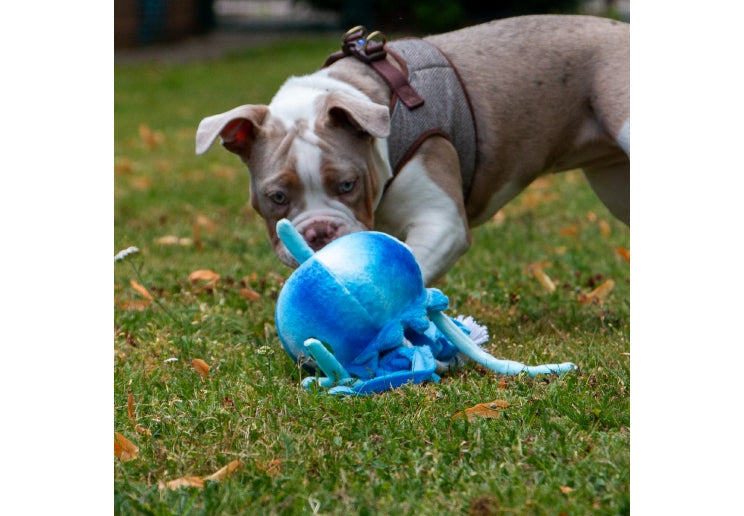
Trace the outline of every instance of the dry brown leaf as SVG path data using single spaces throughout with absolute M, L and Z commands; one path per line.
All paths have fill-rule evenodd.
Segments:
M 128 311 L 144 311 L 150 305 L 151 301 L 147 300 L 139 299 L 134 300 L 128 300 L 122 301 L 118 303 L 118 307 L 123 310 Z
M 206 229 L 209 234 L 213 233 L 217 228 L 217 223 L 205 216 L 201 214 L 196 216 L 195 222 L 198 226 Z
M 173 235 L 167 235 L 160 237 L 155 240 L 156 244 L 160 245 L 171 246 L 179 245 L 184 246 L 188 246 L 193 245 L 193 239 L 186 237 L 180 237 Z
M 592 223 L 596 222 L 598 218 L 596 214 L 594 212 L 590 211 L 586 213 L 587 219 L 587 220 Z
M 200 489 L 204 487 L 204 480 L 202 477 L 194 476 L 187 476 L 176 479 L 163 483 L 162 481 L 158 483 L 159 490 L 168 489 L 175 490 L 184 487 L 195 487 Z
M 609 223 L 605 220 L 601 218 L 598 222 L 598 226 L 600 231 L 600 234 L 605 238 L 609 237 L 611 233 L 611 227 Z
M 220 481 L 224 479 L 242 465 L 242 462 L 238 459 L 232 461 L 214 473 L 206 477 L 194 476 L 186 476 L 163 483 L 161 480 L 158 484 L 159 489 L 169 489 L 174 490 L 183 487 L 195 487 L 200 489 L 204 487 L 205 481 Z
M 630 263 L 630 251 L 622 247 L 616 247 L 616 252 L 622 257 L 629 263 Z
M 143 286 L 133 279 L 131 280 L 130 281 L 130 285 L 141 295 L 147 299 L 151 301 L 154 300 L 153 296 L 150 294 L 146 287 Z
M 497 226 L 499 226 L 503 225 L 506 219 L 506 215 L 504 214 L 503 210 L 499 210 L 492 218 L 492 222 Z
M 214 473 L 204 478 L 204 480 L 217 481 L 222 480 L 232 473 L 242 465 L 242 463 L 239 459 L 235 459 Z
M 587 294 L 579 294 L 578 301 L 583 304 L 595 302 L 602 302 L 605 297 L 614 289 L 615 283 L 612 279 L 609 279 Z
M 143 191 L 147 190 L 151 187 L 152 183 L 152 178 L 145 176 L 135 176 L 129 178 L 129 184 L 132 189 L 139 191 Z
M 260 299 L 261 295 L 253 289 L 245 287 L 247 288 L 241 288 L 239 292 L 242 297 L 249 301 L 256 301 Z
M 507 401 L 497 399 L 490 402 L 478 404 L 457 413 L 453 417 L 453 419 L 460 417 L 466 417 L 471 422 L 477 417 L 491 418 L 500 417 L 500 412 L 501 410 L 510 406 L 510 405 Z
M 544 272 L 543 267 L 549 265 L 549 263 L 541 262 L 538 262 L 530 264 L 526 267 L 526 272 L 531 275 L 536 279 L 547 292 L 554 292 L 556 288 L 555 285 L 549 276 Z
M 141 139 L 146 146 L 151 149 L 156 147 L 161 144 L 165 141 L 165 137 L 163 133 L 159 131 L 153 131 L 148 125 L 144 124 L 140 124 L 138 128 L 139 134 Z
M 203 360 L 199 358 L 192 359 L 192 367 L 203 377 L 209 377 L 209 372 L 210 366 Z
M 572 492 L 573 490 L 574 489 L 568 486 L 560 486 L 559 488 L 563 494 L 568 494 Z
M 210 270 L 197 270 L 190 273 L 188 278 L 190 282 L 194 283 L 198 281 L 205 281 L 215 283 L 220 279 L 220 275 Z
M 256 466 L 270 476 L 275 476 L 281 473 L 282 469 L 282 464 L 280 459 L 273 459 L 268 462 L 264 464 L 257 464 Z
M 128 158 L 120 158 L 115 160 L 114 171 L 115 175 L 122 175 L 131 173 L 133 169 L 132 161 Z
M 139 449 L 135 444 L 118 432 L 115 432 L 115 436 L 114 449 L 115 457 L 119 458 L 123 462 L 125 462 L 137 458 Z
M 560 236 L 575 237 L 577 237 L 579 233 L 579 227 L 576 225 L 571 225 L 561 229 L 559 232 Z
M 135 417 L 134 412 L 134 399 L 133 394 L 131 391 L 128 395 L 127 406 L 127 413 L 130 420 L 134 426 L 135 430 L 140 434 L 151 435 L 150 430 L 138 424 Z

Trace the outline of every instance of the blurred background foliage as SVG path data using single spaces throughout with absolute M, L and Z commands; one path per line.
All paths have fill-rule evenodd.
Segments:
M 390 0 L 363 1 L 355 0 L 306 0 L 315 7 L 340 12 L 343 26 L 359 24 L 390 31 L 404 30 L 427 33 L 442 32 L 494 19 L 526 14 L 551 13 L 572 13 L 577 11 L 580 5 L 580 0 L 501 0 L 486 2 L 475 0 L 416 0 L 412 1 Z

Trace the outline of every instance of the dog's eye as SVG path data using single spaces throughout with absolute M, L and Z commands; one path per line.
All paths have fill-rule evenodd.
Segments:
M 268 194 L 269 199 L 275 203 L 279 205 L 283 205 L 287 203 L 288 199 L 286 194 L 285 193 L 280 191 L 277 191 L 272 193 Z
M 351 181 L 345 181 L 339 184 L 339 186 L 338 190 L 340 194 L 345 194 L 350 192 L 354 189 L 356 182 L 355 180 Z

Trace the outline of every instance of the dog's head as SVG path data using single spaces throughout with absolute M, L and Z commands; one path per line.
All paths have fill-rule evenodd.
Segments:
M 283 262 L 291 266 L 298 265 L 276 235 L 276 222 L 283 218 L 289 219 L 313 249 L 317 250 L 336 238 L 352 232 L 373 229 L 374 211 L 381 197 L 384 185 L 392 176 L 387 156 L 386 138 L 389 132 L 390 119 L 387 107 L 373 102 L 358 91 L 327 77 L 315 78 L 307 77 L 290 79 L 279 91 L 269 105 L 245 105 L 202 120 L 196 133 L 196 153 L 203 154 L 219 135 L 226 149 L 238 155 L 247 166 L 251 175 L 251 205 L 265 220 L 274 251 Z

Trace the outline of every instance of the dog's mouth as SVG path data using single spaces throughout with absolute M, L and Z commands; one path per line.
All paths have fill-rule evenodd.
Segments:
M 312 250 L 317 252 L 331 242 L 345 235 L 356 232 L 371 229 L 366 227 L 358 221 L 341 214 L 304 214 L 292 221 L 294 226 Z M 281 261 L 292 268 L 296 268 L 300 265 L 280 240 L 276 238 L 275 247 L 275 252 Z

